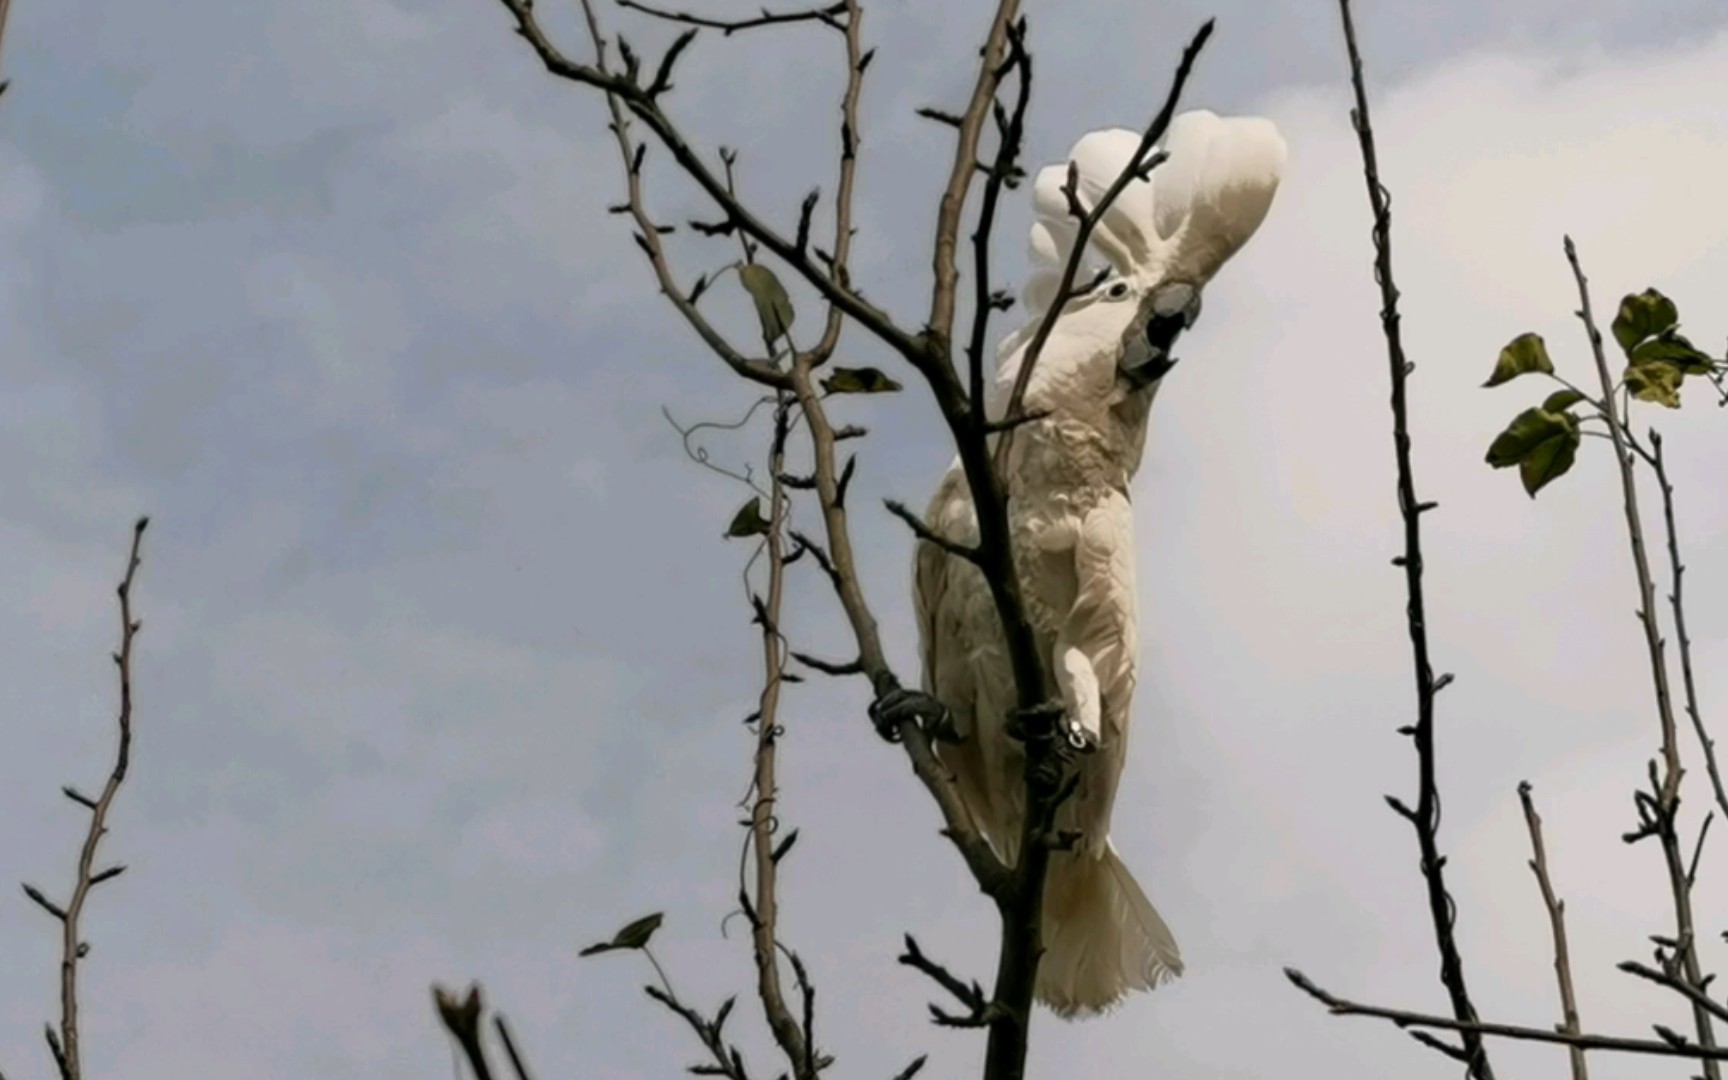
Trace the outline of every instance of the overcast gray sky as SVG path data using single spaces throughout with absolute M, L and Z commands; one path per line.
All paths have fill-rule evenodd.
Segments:
M 706 1005 L 750 985 L 745 942 L 718 932 L 732 897 L 756 656 L 737 579 L 744 549 L 718 539 L 739 493 L 688 463 L 659 413 L 725 419 L 750 400 L 658 302 L 623 222 L 603 213 L 621 189 L 597 100 L 542 73 L 492 0 L 182 0 L 172 12 L 105 0 L 73 6 L 19 2 L 8 28 L 0 141 L 0 774 L 0 876 L 64 893 L 82 820 L 57 787 L 98 783 L 112 742 L 113 589 L 132 517 L 153 514 L 138 592 L 137 750 L 107 850 L 132 869 L 92 901 L 84 994 L 91 1077 L 424 1078 L 451 1068 L 426 985 L 482 977 L 547 1078 L 669 1076 L 699 1056 L 687 1033 L 642 995 L 634 957 L 575 961 L 575 950 L 644 911 L 667 911 L 659 949 L 687 996 Z M 1136 734 L 1115 837 L 1181 940 L 1190 974 L 1098 1023 L 1037 1022 L 1036 1076 L 1449 1077 L 1458 1069 L 1389 1028 L 1327 1017 L 1278 974 L 1292 962 L 1341 994 L 1441 1010 L 1411 837 L 1380 797 L 1412 790 L 1414 759 L 1393 730 L 1411 717 L 1381 343 L 1334 5 L 1290 0 L 1046 1 L 1029 5 L 1038 76 L 1029 155 L 1048 162 L 1091 127 L 1140 124 L 1158 104 L 1180 45 L 1207 14 L 1220 19 L 1187 103 L 1275 118 L 1292 148 L 1287 179 L 1263 231 L 1213 285 L 1182 369 L 1159 399 L 1137 495 L 1145 627 Z M 1575 939 L 1586 1025 L 1635 1035 L 1686 1014 L 1610 969 L 1666 928 L 1653 848 L 1618 842 L 1654 732 L 1609 461 L 1598 445 L 1537 504 L 1480 460 L 1489 439 L 1535 392 L 1477 389 L 1506 339 L 1536 329 L 1575 373 L 1586 360 L 1560 235 L 1575 235 L 1602 305 L 1651 284 L 1673 295 L 1694 338 L 1718 348 L 1728 267 L 1728 13 L 1711 0 L 1415 0 L 1362 11 L 1405 299 L 1422 491 L 1442 505 L 1428 520 L 1436 661 L 1459 678 L 1441 701 L 1446 833 L 1470 975 L 1485 1013 L 1542 1026 L 1558 1017 L 1514 786 L 1534 780 Z M 782 816 L 804 832 L 785 870 L 785 936 L 810 962 L 837 1077 L 882 1077 L 927 1051 L 933 1078 L 970 1072 L 982 1042 L 925 1026 L 926 984 L 892 961 L 903 931 L 980 978 L 990 969 L 993 918 L 942 841 L 925 795 L 862 719 L 862 689 L 813 685 L 790 696 Z M 857 275 L 877 300 L 913 312 L 948 136 L 912 110 L 960 102 L 986 5 L 881 0 L 872 7 Z M 739 146 L 745 190 L 788 220 L 809 185 L 832 185 L 835 46 L 819 31 L 698 42 L 674 105 L 707 146 Z M 852 406 L 873 431 L 856 489 L 868 584 L 902 670 L 912 671 L 905 531 L 872 507 L 891 494 L 920 504 L 950 455 L 920 394 Z M 1728 718 L 1726 418 L 1695 391 L 1685 414 L 1665 416 L 1693 570 L 1687 579 L 1707 718 Z M 10 885 L 0 888 L 0 1064 L 13 1079 L 50 1075 L 39 1031 L 55 1008 L 53 927 Z M 1701 871 L 1707 958 L 1719 962 L 1728 859 L 1718 847 Z M 843 651 L 828 599 L 807 584 L 793 619 L 813 650 Z M 652 202 L 674 221 L 701 204 L 651 157 Z M 1506 1075 L 1562 1077 L 1562 1053 L 1500 1048 Z M 1686 1066 L 1601 1058 L 1596 1077 L 1685 1077 Z M 1026 208 L 1016 204 L 1002 240 L 1003 267 L 1018 276 Z M 767 1072 L 767 1038 L 742 1007 L 736 1025 Z M 543 4 L 575 50 L 572 12 Z

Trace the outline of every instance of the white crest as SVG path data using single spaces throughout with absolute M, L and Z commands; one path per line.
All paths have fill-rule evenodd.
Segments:
M 1088 269 L 1102 259 L 1116 274 L 1142 287 L 1177 280 L 1203 286 L 1248 240 L 1264 220 L 1281 179 L 1288 149 L 1272 121 L 1257 117 L 1222 117 L 1202 109 L 1178 115 L 1171 123 L 1160 148 L 1169 156 L 1144 180 L 1131 181 L 1106 212 L 1091 238 Z M 1053 300 L 1077 233 L 1077 225 L 1062 189 L 1068 177 L 1066 164 L 1042 168 L 1034 183 L 1035 220 L 1030 239 L 1033 271 L 1022 296 L 1030 316 L 1040 318 Z M 1078 196 L 1083 207 L 1091 208 L 1127 166 L 1140 142 L 1140 135 L 1124 128 L 1091 132 L 1077 141 L 1069 156 L 1078 173 Z

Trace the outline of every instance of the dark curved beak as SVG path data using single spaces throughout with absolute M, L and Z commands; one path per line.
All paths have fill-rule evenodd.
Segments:
M 1181 282 L 1173 282 L 1160 287 L 1151 296 L 1150 311 L 1144 332 L 1148 348 L 1138 363 L 1123 366 L 1122 373 L 1137 390 L 1164 378 L 1180 360 L 1172 354 L 1173 345 L 1182 331 L 1192 326 L 1198 317 L 1201 309 L 1200 292 L 1195 286 Z

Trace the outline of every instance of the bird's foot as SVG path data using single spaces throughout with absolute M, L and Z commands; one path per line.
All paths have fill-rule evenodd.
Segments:
M 927 737 L 934 741 L 957 743 L 960 738 L 949 709 L 933 696 L 922 691 L 903 688 L 896 688 L 872 702 L 869 708 L 869 715 L 879 735 L 889 742 L 900 742 L 899 725 L 906 720 L 916 721 Z
M 1053 792 L 1062 790 L 1073 777 L 1073 768 L 1085 757 L 1095 752 L 1101 744 L 1097 735 L 1071 718 L 1062 701 L 1052 701 L 1031 709 L 1017 710 L 1010 718 L 1008 731 L 1011 736 L 1026 744 L 1033 755 L 1034 776 L 1041 788 Z

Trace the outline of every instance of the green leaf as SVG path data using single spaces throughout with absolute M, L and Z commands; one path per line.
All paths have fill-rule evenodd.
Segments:
M 739 268 L 741 282 L 754 301 L 765 341 L 771 345 L 788 333 L 795 319 L 795 313 L 788 294 L 772 270 L 760 264 L 747 264 Z
M 610 941 L 591 945 L 581 950 L 578 955 L 584 957 L 615 950 L 628 949 L 640 949 L 646 946 L 654 933 L 663 922 L 663 913 L 654 913 L 633 921 L 618 931 Z
M 1713 369 L 1713 363 L 1710 357 L 1696 348 L 1682 335 L 1671 329 L 1635 347 L 1628 356 L 1632 364 L 1637 365 L 1660 361 L 1672 364 L 1688 375 L 1701 375 L 1710 373 Z
M 1519 465 L 1520 477 L 1526 491 L 1532 499 L 1541 488 L 1571 469 L 1581 442 L 1581 432 L 1575 427 L 1569 427 L 1563 435 L 1546 440 L 1537 445 Z
M 867 394 L 897 392 L 902 389 L 902 385 L 879 370 L 871 367 L 861 368 L 836 367 L 830 376 L 822 380 L 823 390 L 831 394 L 850 393 Z
M 1489 388 L 1500 385 L 1526 373 L 1534 372 L 1552 374 L 1554 369 L 1542 338 L 1534 333 L 1526 333 L 1514 339 L 1502 349 L 1494 370 L 1483 388 Z
M 1569 389 L 1563 389 L 1550 394 L 1544 401 L 1541 407 L 1545 412 L 1558 413 L 1564 412 L 1573 405 L 1585 400 L 1585 395 L 1577 391 Z
M 753 498 L 742 506 L 734 515 L 724 535 L 728 538 L 739 538 L 765 534 L 769 528 L 769 521 L 762 516 L 759 497 Z
M 1669 408 L 1680 408 L 1679 392 L 1684 375 L 1681 369 L 1673 364 L 1663 361 L 1651 361 L 1627 366 L 1624 376 L 1626 387 L 1637 400 L 1657 403 Z
M 1617 315 L 1612 324 L 1612 333 L 1628 356 L 1639 343 L 1673 328 L 1678 322 L 1677 310 L 1673 302 L 1652 287 L 1639 294 L 1631 294 L 1623 298 Z
M 1578 420 L 1569 413 L 1553 413 L 1540 408 L 1531 408 L 1520 413 L 1492 443 L 1486 457 L 1487 463 L 1495 469 L 1523 463 L 1542 445 L 1553 440 L 1578 435 Z

